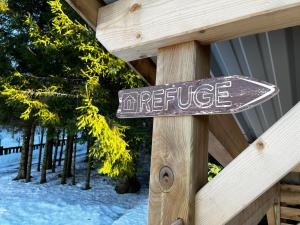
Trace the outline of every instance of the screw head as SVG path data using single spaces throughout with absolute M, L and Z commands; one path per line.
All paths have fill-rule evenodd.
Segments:
M 174 181 L 174 176 L 173 172 L 171 168 L 167 166 L 163 166 L 165 167 L 162 167 L 159 173 L 159 179 L 160 185 L 163 191 L 163 192 L 167 192 L 173 185 Z

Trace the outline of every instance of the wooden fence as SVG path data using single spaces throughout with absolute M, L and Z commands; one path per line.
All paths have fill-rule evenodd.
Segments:
M 17 153 L 21 152 L 22 146 L 18 146 L 14 147 L 2 148 L 4 147 L 0 146 L 0 156 L 3 155 L 11 154 L 13 153 Z M 33 146 L 33 150 L 40 149 L 38 148 L 42 145 L 40 144 L 36 144 Z M 60 140 L 59 143 L 59 145 L 63 145 L 65 144 L 65 140 Z M 43 143 L 42 146 L 43 149 L 45 147 L 45 143 Z

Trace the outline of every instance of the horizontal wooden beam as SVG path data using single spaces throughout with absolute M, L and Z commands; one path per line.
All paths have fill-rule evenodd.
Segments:
M 196 225 L 218 225 L 227 223 L 274 185 L 295 167 L 300 161 L 300 142 L 298 141 L 300 138 L 300 103 L 299 103 L 278 121 L 260 137 L 257 141 L 252 144 L 245 150 L 233 161 L 226 167 L 209 183 L 202 188 L 196 195 Z
M 295 185 L 285 184 L 281 184 L 281 191 L 284 192 L 299 192 L 300 194 L 300 185 Z
M 281 218 L 285 219 L 292 220 L 300 222 L 300 209 L 296 208 L 286 207 L 280 207 L 281 214 Z
M 281 194 L 280 201 L 288 205 L 300 205 L 300 185 L 296 185 L 282 184 L 281 187 Z
M 206 0 L 141 0 L 119 0 L 114 3 L 101 8 L 99 12 L 97 31 L 97 37 L 102 44 L 111 52 L 117 56 L 127 61 L 156 55 L 158 49 L 163 47 L 194 40 L 198 40 L 203 44 L 208 44 L 214 42 L 257 33 L 298 25 L 300 24 L 300 0 L 271 1 L 269 0 L 220 0 L 216 1 Z
M 300 192 L 292 192 L 282 191 L 281 194 L 281 202 L 289 205 L 299 205 L 300 203 Z
M 279 193 L 279 189 L 277 185 L 276 185 L 266 192 L 252 203 L 240 213 L 229 222 L 225 225 L 257 225 L 262 219 L 265 215 L 269 208 L 273 206 L 276 201 L 277 201 Z

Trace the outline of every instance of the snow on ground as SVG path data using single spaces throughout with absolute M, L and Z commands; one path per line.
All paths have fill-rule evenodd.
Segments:
M 18 153 L 8 155 L 0 156 L 0 225 L 84 225 L 146 225 L 147 209 L 147 190 L 143 189 L 137 194 L 128 194 L 120 195 L 116 193 L 110 179 L 93 172 L 91 180 L 92 189 L 85 191 L 80 189 L 84 185 L 85 173 L 85 163 L 83 163 L 85 155 L 85 146 L 81 145 L 78 149 L 77 184 L 74 186 L 70 184 L 71 179 L 67 185 L 61 185 L 58 176 L 62 168 L 57 168 L 57 173 L 48 172 L 47 177 L 48 183 L 41 185 L 39 182 L 39 174 L 36 170 L 37 164 L 38 150 L 34 150 L 32 182 L 26 183 L 23 181 L 14 181 L 12 180 L 17 174 L 18 165 L 20 154 Z

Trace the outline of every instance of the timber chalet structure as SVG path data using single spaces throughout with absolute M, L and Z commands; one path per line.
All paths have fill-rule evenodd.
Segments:
M 148 225 L 229 225 L 257 225 L 266 214 L 269 225 L 280 225 L 296 224 L 300 222 L 300 103 L 300 7 L 300 0 L 165 0 L 66 0 L 77 12 L 96 32 L 96 37 L 108 51 L 124 60 L 151 85 L 162 85 L 170 83 L 191 81 L 214 77 L 233 75 L 242 75 L 275 84 L 281 92 L 270 100 L 256 107 L 237 114 L 198 116 L 155 117 L 154 121 L 149 198 Z M 226 168 L 207 184 L 207 167 L 208 153 Z M 131 95 L 124 106 L 133 111 L 135 102 Z

